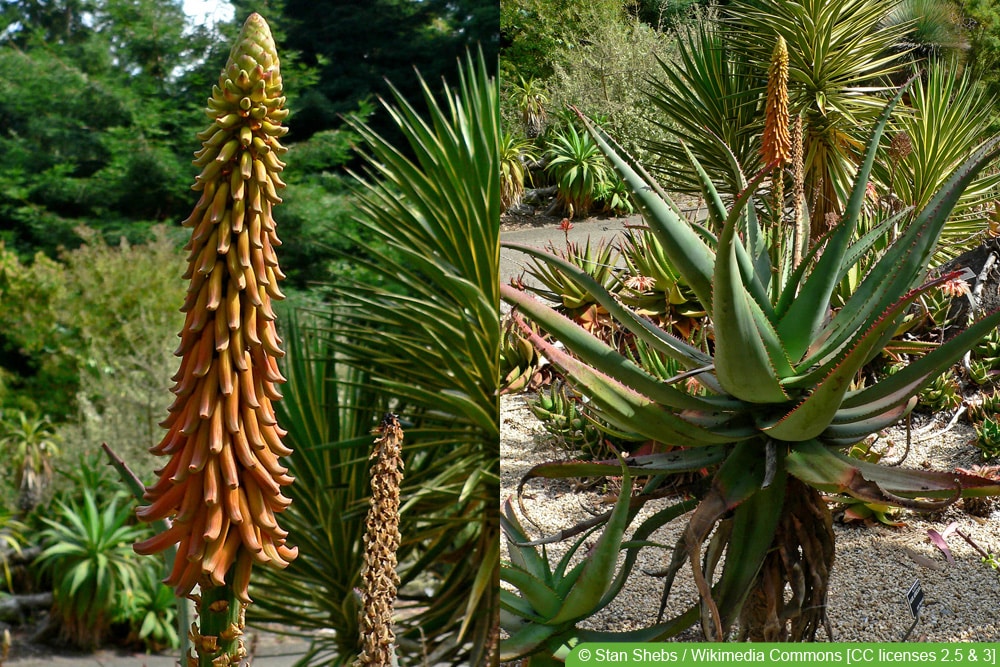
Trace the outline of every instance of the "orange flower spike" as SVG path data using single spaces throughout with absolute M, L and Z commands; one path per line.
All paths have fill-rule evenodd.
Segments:
M 172 391 L 176 398 L 164 423 L 169 432 L 151 452 L 171 458 L 160 470 L 160 478 L 145 491 L 150 505 L 136 513 L 141 520 L 172 519 L 170 528 L 136 545 L 137 552 L 149 555 L 180 544 L 182 550 L 167 581 L 179 596 L 190 596 L 195 585 L 201 586 L 201 638 L 218 637 L 211 656 L 199 655 L 202 664 L 212 664 L 223 652 L 234 658 L 244 649 L 237 639 L 225 642 L 220 633 L 249 600 L 248 585 L 254 563 L 286 566 L 295 553 L 281 542 L 280 559 L 269 537 L 286 535 L 278 524 L 288 501 L 279 491 L 290 480 L 275 456 L 291 453 L 279 440 L 284 431 L 273 427 L 272 401 L 281 395 L 270 383 L 282 381 L 275 358 L 284 354 L 273 326 L 270 299 L 282 298 L 275 282 L 282 276 L 272 249 L 280 244 L 271 211 L 284 184 L 279 175 L 285 164 L 277 158 L 288 150 L 277 141 L 287 132 L 279 61 L 270 29 L 257 13 L 248 17 L 208 102 L 209 127 L 197 136 L 204 142 L 193 162 L 202 169 L 193 188 L 202 194 L 184 225 L 191 230 L 185 279 L 192 281 L 182 309 L 186 316 L 177 353 L 182 358 Z M 267 549 L 260 543 L 267 534 Z
M 764 133 L 762 139 L 762 153 L 766 164 L 777 162 L 780 167 L 789 163 L 792 155 L 792 144 L 789 130 L 790 120 L 788 106 L 788 92 L 789 58 L 785 40 L 779 36 L 773 52 L 769 72 Z

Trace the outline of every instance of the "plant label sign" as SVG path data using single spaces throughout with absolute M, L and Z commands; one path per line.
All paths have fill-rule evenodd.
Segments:
M 924 594 L 921 588 L 919 580 L 915 580 L 906 593 L 906 600 L 909 608 L 914 619 L 918 617 L 920 609 L 924 600 Z

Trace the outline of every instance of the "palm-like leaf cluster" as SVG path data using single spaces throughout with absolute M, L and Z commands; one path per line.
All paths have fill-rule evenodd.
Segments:
M 841 213 L 855 173 L 857 156 L 863 152 L 864 134 L 881 109 L 885 100 L 874 94 L 884 89 L 887 79 L 902 70 L 905 63 L 896 47 L 913 27 L 911 23 L 882 24 L 886 14 L 895 3 L 880 3 L 863 0 L 768 0 L 753 2 L 740 0 L 727 9 L 727 18 L 732 24 L 730 40 L 764 71 L 770 58 L 773 36 L 782 36 L 788 44 L 789 62 L 789 108 L 792 114 L 803 113 L 805 118 L 805 148 L 804 163 L 806 190 L 813 197 L 812 216 L 814 236 L 825 230 L 827 213 Z
M 355 631 L 357 602 L 351 589 L 361 565 L 361 536 L 367 499 L 367 455 L 375 411 L 392 408 L 403 419 L 405 474 L 401 496 L 400 590 L 407 596 L 415 580 L 421 580 L 420 609 L 397 629 L 402 659 L 428 652 L 431 663 L 491 664 L 496 625 L 499 552 L 497 497 L 499 484 L 499 286 L 500 136 L 497 86 L 481 58 L 471 58 L 461 70 L 458 88 L 445 90 L 442 104 L 425 84 L 426 114 L 398 95 L 386 108 L 410 145 L 398 148 L 362 123 L 351 123 L 367 145 L 366 174 L 359 178 L 359 218 L 369 243 L 362 242 L 368 259 L 360 260 L 374 279 L 366 283 L 345 283 L 332 286 L 338 306 L 324 336 L 328 348 L 305 353 L 307 358 L 295 363 L 296 349 L 290 349 L 289 384 L 283 404 L 296 452 L 289 464 L 299 480 L 289 518 L 312 535 L 299 540 L 300 558 L 287 572 L 296 601 L 287 619 L 306 628 L 335 628 L 343 662 Z M 277 574 L 273 585 L 257 594 L 270 619 L 283 619 L 289 598 Z M 336 354 L 336 366 L 307 368 Z
M 121 502 L 125 494 L 116 496 L 101 510 L 91 489 L 85 489 L 81 504 L 74 500 L 56 501 L 55 517 L 42 519 L 48 527 L 42 534 L 46 547 L 36 560 L 41 572 L 49 574 L 53 580 L 55 604 L 63 637 L 81 647 L 92 649 L 98 647 L 110 630 L 113 611 L 118 605 L 118 597 L 137 584 L 142 568 L 140 559 L 132 552 L 131 544 L 148 533 L 145 528 L 128 525 L 132 510 L 128 503 Z
M 742 52 L 731 47 L 720 28 L 708 22 L 702 22 L 687 31 L 679 41 L 678 63 L 660 61 L 665 80 L 650 82 L 651 103 L 665 116 L 664 129 L 677 138 L 669 142 L 651 142 L 649 149 L 664 162 L 657 166 L 675 192 L 701 193 L 700 181 L 690 171 L 681 140 L 697 155 L 714 182 L 723 183 L 728 192 L 736 192 L 739 176 L 726 156 L 730 150 L 745 169 L 755 171 L 762 166 L 757 138 L 763 127 L 760 121 L 766 87 L 766 68 L 761 69 Z
M 926 79 L 918 78 L 914 83 L 910 97 L 912 113 L 898 116 L 895 143 L 904 145 L 900 151 L 889 148 L 891 163 L 876 172 L 880 180 L 888 185 L 896 207 L 903 206 L 923 207 L 946 180 L 949 173 L 962 162 L 969 148 L 980 145 L 989 130 L 988 108 L 992 102 L 972 78 L 955 76 L 954 68 L 935 61 L 927 68 Z M 942 241 L 933 262 L 937 264 L 955 256 L 981 238 L 989 220 L 988 204 L 996 197 L 1000 176 L 994 171 L 986 171 L 979 175 L 962 194 L 942 235 Z

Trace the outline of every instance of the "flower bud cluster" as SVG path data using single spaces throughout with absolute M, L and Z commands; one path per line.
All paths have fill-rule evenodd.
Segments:
M 162 426 L 168 431 L 152 452 L 170 458 L 144 496 L 150 502 L 136 510 L 141 521 L 173 520 L 169 529 L 135 545 L 136 552 L 149 555 L 178 544 L 174 568 L 166 580 L 179 596 L 189 595 L 196 584 L 223 586 L 232 566 L 234 593 L 247 604 L 251 565 L 261 562 L 283 567 L 296 557 L 296 549 L 286 546 L 287 533 L 277 525 L 276 516 L 292 502 L 281 491 L 294 480 L 278 459 L 292 453 L 281 441 L 286 433 L 277 423 L 272 402 L 282 398 L 277 385 L 285 381 L 276 362 L 283 354 L 271 302 L 284 298 L 277 284 L 283 278 L 274 249 L 279 244 L 271 207 L 282 201 L 276 192 L 285 185 L 279 176 L 285 165 L 279 158 L 287 150 L 278 140 L 287 132 L 279 62 L 269 28 L 258 14 L 248 18 L 208 103 L 212 126 L 198 135 L 204 144 L 193 162 L 202 169 L 194 187 L 202 196 L 184 226 L 192 229 L 186 277 L 191 282 L 182 311 L 186 314 L 177 355 L 182 358 L 172 391 L 176 397 Z

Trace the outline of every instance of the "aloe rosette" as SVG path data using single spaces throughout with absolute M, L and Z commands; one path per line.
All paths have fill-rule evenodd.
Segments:
M 279 62 L 268 25 L 258 14 L 248 17 L 208 102 L 209 128 L 197 136 L 204 141 L 194 163 L 203 168 L 194 187 L 202 196 L 184 226 L 192 229 L 186 275 L 190 284 L 182 311 L 186 313 L 177 355 L 182 358 L 172 391 L 176 397 L 163 424 L 166 434 L 152 452 L 169 458 L 143 496 L 147 502 L 136 511 L 142 521 L 172 520 L 169 528 L 133 546 L 139 554 L 153 554 L 178 545 L 173 568 L 166 580 L 179 597 L 190 595 L 195 585 L 201 585 L 202 641 L 214 651 L 235 640 L 242 623 L 241 607 L 251 602 L 248 589 L 252 566 L 259 562 L 284 567 L 297 555 L 275 517 L 292 502 L 280 490 L 293 481 L 278 459 L 292 452 L 281 443 L 285 431 L 277 424 L 272 403 L 282 397 L 277 385 L 285 381 L 276 362 L 282 354 L 271 301 L 284 298 L 277 284 L 283 278 L 274 249 L 279 244 L 271 207 L 280 202 L 283 145 L 278 140 L 287 132 Z M 207 632 L 204 617 L 221 610 L 229 615 L 226 623 Z
M 690 160 L 701 181 L 710 216 L 708 228 L 686 221 L 662 188 L 601 129 L 586 125 L 624 182 L 674 267 L 710 316 L 715 342 L 708 352 L 676 338 L 630 310 L 593 279 L 564 260 L 527 246 L 506 244 L 556 268 L 594 296 L 620 324 L 653 349 L 677 361 L 683 373 L 664 382 L 530 295 L 502 285 L 501 297 L 563 345 L 559 346 L 525 329 L 531 341 L 590 402 L 590 407 L 615 428 L 684 449 L 625 460 L 629 474 L 652 480 L 630 503 L 630 517 L 645 500 L 655 497 L 664 474 L 712 466 L 713 476 L 703 487 L 691 490 L 699 501 L 667 567 L 667 586 L 686 561 L 691 565 L 700 603 L 681 615 L 629 636 L 633 641 L 667 637 L 700 620 L 707 639 L 726 639 L 736 619 L 749 639 L 810 638 L 824 621 L 825 587 L 833 557 L 829 512 L 817 492 L 846 494 L 867 502 L 921 509 L 941 508 L 962 497 L 1000 494 L 998 481 L 963 473 L 889 468 L 851 458 L 841 450 L 904 417 L 914 407 L 916 394 L 1000 323 L 1000 313 L 989 314 L 920 359 L 870 386 L 851 388 L 857 373 L 890 340 L 910 304 L 950 276 L 927 281 L 926 268 L 951 209 L 976 174 L 998 155 L 1000 138 L 988 141 L 959 167 L 923 209 L 898 214 L 906 228 L 839 310 L 829 306 L 838 282 L 877 240 L 877 232 L 856 236 L 867 182 L 884 128 L 902 90 L 883 111 L 859 168 L 846 210 L 839 223 L 810 249 L 803 261 L 772 264 L 754 201 L 756 188 L 768 172 L 755 175 L 728 209 L 696 159 Z M 542 580 L 537 561 L 523 554 L 527 541 L 513 526 L 511 559 L 501 576 L 520 592 L 506 591 L 502 599 L 510 635 L 503 652 L 504 660 L 540 652 L 550 654 L 573 637 L 596 641 L 607 637 L 576 629 L 574 623 L 609 602 L 630 566 L 628 560 L 615 579 L 613 558 L 602 580 L 595 577 L 526 590 L 525 571 Z M 613 474 L 618 462 L 550 464 L 533 469 L 528 478 Z M 634 552 L 641 538 L 623 544 L 620 537 L 607 548 Z M 589 604 L 567 608 L 568 599 L 585 589 Z M 679 385 L 694 377 L 702 389 L 696 396 Z M 784 601 L 786 581 L 797 595 Z

